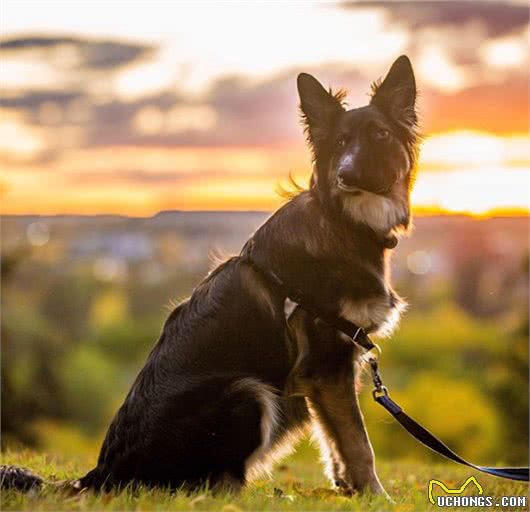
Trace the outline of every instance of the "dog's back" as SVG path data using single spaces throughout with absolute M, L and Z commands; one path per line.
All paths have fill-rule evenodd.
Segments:
M 198 287 L 190 299 L 178 307 L 170 316 L 156 345 L 109 429 L 102 447 L 97 467 L 81 479 L 81 487 L 100 488 L 126 484 L 133 481 L 150 485 L 178 487 L 184 484 L 194 486 L 209 481 L 210 485 L 235 485 L 243 483 L 248 462 L 254 452 L 274 442 L 275 428 L 281 421 L 279 400 L 272 390 L 282 388 L 289 369 L 289 360 L 285 343 L 282 304 L 274 304 L 274 296 L 251 268 L 243 263 L 240 258 L 234 258 L 222 265 Z M 276 322 L 270 308 L 277 309 Z M 268 297 L 262 303 L 257 297 Z

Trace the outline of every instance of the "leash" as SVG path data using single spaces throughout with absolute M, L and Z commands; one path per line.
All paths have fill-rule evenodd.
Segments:
M 319 318 L 347 336 L 365 351 L 363 356 L 368 362 L 370 366 L 374 388 L 372 392 L 374 400 L 390 413 L 401 426 L 414 438 L 422 444 L 436 453 L 454 462 L 497 477 L 520 481 L 529 481 L 529 467 L 489 467 L 476 465 L 467 461 L 453 451 L 432 433 L 408 415 L 404 411 L 397 403 L 390 398 L 388 390 L 383 384 L 379 371 L 377 356 L 367 354 L 376 352 L 380 354 L 380 348 L 373 343 L 364 329 L 349 321 L 329 314 L 321 310 L 313 303 L 303 296 L 300 290 L 290 289 L 278 275 L 272 270 L 259 265 L 247 255 L 243 260 L 259 273 L 275 284 L 284 296 L 296 305 L 313 316 Z
M 374 357 L 369 357 L 368 362 L 370 366 L 374 388 L 372 392 L 374 400 L 390 413 L 411 436 L 431 450 L 457 463 L 491 475 L 507 479 L 521 481 L 529 481 L 529 467 L 489 467 L 476 465 L 467 461 L 453 451 L 438 438 L 424 427 L 405 413 L 403 409 L 394 401 L 390 397 L 387 388 L 383 385 L 378 366 L 378 360 Z

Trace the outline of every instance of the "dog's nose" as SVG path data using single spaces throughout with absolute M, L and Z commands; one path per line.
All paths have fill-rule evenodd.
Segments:
M 337 171 L 337 176 L 340 181 L 344 184 L 348 186 L 354 186 L 359 184 L 360 178 L 360 174 L 356 168 L 354 155 L 348 153 L 342 156 L 338 162 Z

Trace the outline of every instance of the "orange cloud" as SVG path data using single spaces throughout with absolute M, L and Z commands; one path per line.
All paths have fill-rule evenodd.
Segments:
M 530 103 L 528 80 L 516 80 L 512 82 L 508 79 L 501 84 L 489 84 L 467 88 L 450 94 L 445 94 L 432 90 L 426 92 L 422 101 L 422 114 L 424 121 L 424 131 L 428 133 L 462 129 L 466 129 L 486 131 L 498 134 L 507 134 L 519 132 L 527 133 L 529 128 L 528 110 Z M 503 73 L 495 70 L 494 73 Z

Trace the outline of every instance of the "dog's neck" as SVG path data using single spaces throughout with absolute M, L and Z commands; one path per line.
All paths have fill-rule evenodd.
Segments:
M 374 240 L 385 249 L 394 249 L 398 243 L 398 230 L 408 222 L 408 211 L 406 216 L 401 216 L 393 215 L 383 219 L 378 222 L 373 219 L 370 212 L 376 210 L 372 208 L 368 215 L 363 215 L 362 208 L 356 211 L 344 211 L 346 207 L 338 208 L 329 204 L 329 203 L 321 201 L 319 194 L 311 190 L 312 196 L 318 204 L 323 216 L 327 217 L 330 222 L 335 223 L 344 223 L 351 228 L 352 232 L 361 232 L 369 238 Z M 404 212 L 408 209 L 403 208 Z M 370 195 L 375 197 L 374 193 Z
M 343 216 L 328 215 L 323 212 L 319 202 L 308 192 L 304 192 L 293 199 L 272 216 L 255 234 L 242 251 L 242 256 L 250 258 L 261 267 L 272 270 L 287 284 L 301 290 L 326 304 L 336 295 L 349 290 L 366 286 L 356 281 L 356 275 L 369 280 L 376 289 L 387 279 L 387 268 L 386 261 L 388 253 L 396 246 L 397 239 L 392 231 L 381 235 L 364 224 L 358 224 L 345 220 Z

